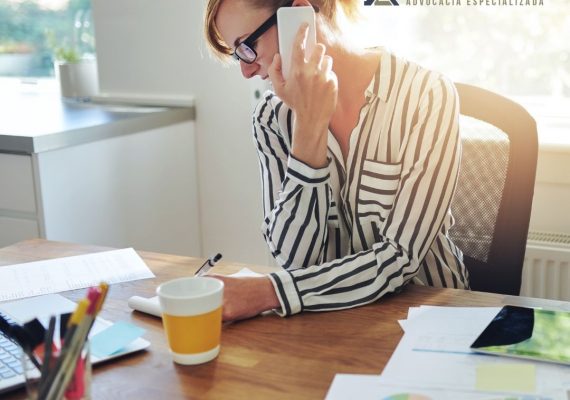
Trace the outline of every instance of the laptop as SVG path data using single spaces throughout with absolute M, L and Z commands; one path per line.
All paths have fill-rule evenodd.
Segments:
M 36 317 L 46 328 L 51 315 L 57 315 L 75 311 L 76 303 L 58 294 L 49 294 L 51 295 L 40 296 L 14 301 L 0 303 L 0 314 L 13 322 L 24 323 Z M 25 382 L 25 378 L 22 366 L 22 349 L 5 336 L 0 331 L 0 394 L 23 386 Z M 132 353 L 149 348 L 150 342 L 141 338 L 137 338 L 129 344 L 111 355 L 102 357 L 90 353 L 92 365 L 94 365 Z M 91 330 L 90 337 L 102 331 L 114 323 L 98 317 Z M 30 363 L 31 375 L 37 374 L 39 377 L 39 372 Z M 56 328 L 56 336 L 58 336 L 58 328 Z

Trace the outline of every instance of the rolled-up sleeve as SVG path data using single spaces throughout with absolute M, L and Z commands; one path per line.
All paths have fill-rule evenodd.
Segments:
M 260 163 L 264 216 L 262 228 L 263 235 L 274 258 L 280 266 L 286 269 L 304 268 L 322 262 L 325 244 L 327 240 L 327 221 L 331 198 L 329 185 L 330 175 L 328 166 L 316 169 L 290 155 L 287 145 L 290 141 L 292 118 L 291 110 L 280 107 L 281 102 L 275 103 L 275 98 L 267 93 L 266 100 L 258 105 L 254 114 L 253 129 L 255 143 Z M 279 129 L 279 118 L 289 128 Z

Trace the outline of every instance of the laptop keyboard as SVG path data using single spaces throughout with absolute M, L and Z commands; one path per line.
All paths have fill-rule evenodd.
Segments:
M 15 343 L 1 332 L 0 333 L 0 393 L 22 386 L 25 381 L 25 374 L 23 370 L 21 358 L 22 358 L 22 350 L 20 346 Z M 27 359 L 30 376 L 39 376 L 39 372 L 31 362 Z M 5 314 L 0 312 L 3 317 L 10 322 L 14 322 Z
M 9 378 L 23 374 L 21 359 L 22 353 L 21 348 L 1 333 L 0 334 L 0 380 Z

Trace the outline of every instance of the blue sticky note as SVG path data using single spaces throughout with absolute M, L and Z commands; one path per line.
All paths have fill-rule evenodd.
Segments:
M 102 357 L 108 356 L 120 350 L 144 334 L 145 330 L 133 324 L 123 321 L 118 321 L 109 327 L 94 335 L 90 339 L 90 350 L 95 356 Z

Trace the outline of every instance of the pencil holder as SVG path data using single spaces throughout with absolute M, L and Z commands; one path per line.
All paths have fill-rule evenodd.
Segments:
M 27 396 L 28 400 L 87 400 L 91 399 L 91 385 L 92 369 L 90 357 L 90 346 L 88 340 L 83 345 L 79 355 L 67 365 L 62 364 L 60 358 L 63 354 L 54 353 L 47 366 L 42 366 L 41 372 L 32 364 L 27 356 L 22 356 L 22 367 L 24 371 Z M 58 361 L 61 372 L 58 375 Z
M 67 385 L 63 398 L 67 400 L 87 400 L 91 399 L 91 385 L 92 367 L 90 357 L 90 347 L 88 339 L 83 346 L 83 349 L 76 362 L 73 374 L 70 381 Z

